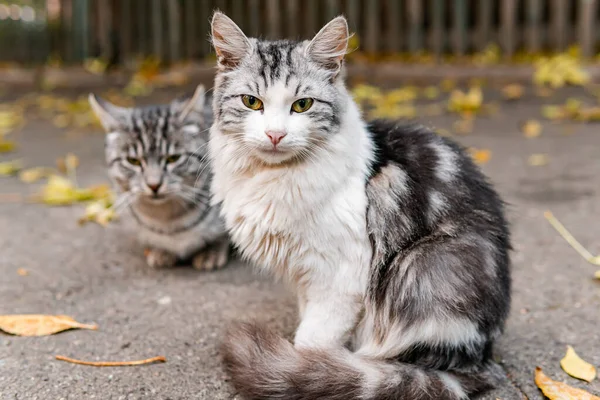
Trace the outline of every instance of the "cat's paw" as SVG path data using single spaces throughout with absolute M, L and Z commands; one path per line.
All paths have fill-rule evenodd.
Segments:
M 173 254 L 159 249 L 151 249 L 147 248 L 144 252 L 148 266 L 155 269 L 168 268 L 174 267 L 177 261 L 177 257 Z
M 229 256 L 229 245 L 228 241 L 221 241 L 206 248 L 192 258 L 192 264 L 195 269 L 208 271 L 221 268 L 227 263 Z

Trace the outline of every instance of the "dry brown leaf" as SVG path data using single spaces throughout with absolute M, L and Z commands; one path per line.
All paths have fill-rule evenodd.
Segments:
M 18 268 L 17 270 L 17 274 L 20 276 L 25 276 L 29 275 L 29 271 L 23 268 Z
M 486 149 L 482 149 L 470 148 L 469 151 L 471 156 L 475 163 L 479 164 L 480 165 L 487 163 L 491 158 L 492 154 L 490 150 Z
M 594 366 L 581 359 L 574 350 L 571 346 L 567 346 L 567 351 L 565 357 L 561 359 L 560 364 L 562 368 L 566 373 L 575 378 L 590 382 L 595 379 L 596 375 L 596 370 Z
M 535 371 L 535 383 L 542 391 L 547 398 L 551 400 L 600 400 L 600 397 L 595 396 L 583 390 L 571 387 L 564 383 L 552 380 L 543 373 L 541 368 L 537 367 Z
M 160 356 L 142 360 L 128 361 L 109 362 L 95 361 L 87 361 L 79 360 L 59 355 L 54 357 L 58 360 L 64 361 L 76 364 L 91 366 L 102 367 L 127 366 L 135 366 L 139 365 L 150 364 L 158 362 L 166 362 L 166 358 L 164 356 Z
M 516 100 L 522 97 L 524 93 L 524 89 L 525 90 L 523 86 L 519 84 L 509 84 L 502 88 L 502 93 L 504 98 L 508 100 Z
M 540 122 L 536 120 L 528 120 L 522 125 L 521 129 L 523 133 L 526 138 L 535 138 L 539 136 L 540 136 L 542 130 L 542 126 Z
M 70 329 L 85 329 L 96 330 L 98 325 L 92 324 L 83 324 L 76 321 L 72 317 L 61 315 L 40 315 L 33 314 L 29 315 L 8 315 L 0 316 L 0 330 L 14 335 L 23 336 L 44 336 L 53 334 Z
M 528 161 L 528 165 L 536 167 L 540 166 L 544 166 L 548 164 L 549 160 L 548 155 L 544 154 L 533 154 L 529 156 Z

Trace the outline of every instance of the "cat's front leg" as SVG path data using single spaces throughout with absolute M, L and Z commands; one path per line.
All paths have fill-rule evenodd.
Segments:
M 194 256 L 192 260 L 192 264 L 195 269 L 208 271 L 221 268 L 228 262 L 230 248 L 228 239 L 224 238 L 217 241 L 218 242 L 213 243 Z
M 325 291 L 319 295 L 310 294 L 302 311 L 302 319 L 296 333 L 294 342 L 296 347 L 310 347 L 327 348 L 344 346 L 347 342 L 357 323 L 361 311 L 363 307 L 362 296 L 356 294 L 329 292 Z
M 147 248 L 144 253 L 146 258 L 146 261 L 149 266 L 153 268 L 170 268 L 176 265 L 177 260 L 177 256 L 167 251 L 161 249 L 151 248 Z

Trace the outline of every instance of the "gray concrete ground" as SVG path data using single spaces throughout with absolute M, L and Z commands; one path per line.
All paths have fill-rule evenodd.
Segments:
M 26 400 L 93 399 L 230 399 L 236 396 L 221 367 L 218 348 L 224 328 L 231 320 L 259 318 L 284 333 L 293 332 L 296 321 L 294 302 L 283 287 L 253 273 L 249 266 L 236 262 L 216 273 L 199 273 L 189 268 L 157 271 L 145 267 L 142 252 L 125 223 L 114 223 L 107 228 L 91 225 L 80 227 L 75 223 L 82 211 L 81 206 L 51 208 L 40 204 L 5 203 L 0 203 L 0 314 L 29 313 L 67 314 L 82 322 L 97 322 L 99 331 L 74 330 L 47 337 L 27 338 L 0 334 L 0 398 Z M 457 138 L 463 144 L 492 150 L 492 159 L 483 166 L 507 202 L 514 235 L 513 270 L 514 292 L 513 310 L 505 334 L 495 351 L 508 376 L 507 383 L 485 399 L 542 399 L 533 381 L 534 368 L 540 365 L 549 376 L 600 395 L 600 383 L 584 384 L 568 377 L 558 365 L 567 344 L 573 345 L 582 357 L 600 367 L 600 284 L 592 279 L 595 267 L 586 263 L 560 238 L 543 217 L 543 210 L 550 209 L 591 250 L 600 251 L 600 223 L 599 158 L 600 138 L 597 125 L 553 125 L 545 122 L 542 136 L 532 140 L 523 138 L 517 126 L 525 119 L 539 116 L 539 99 L 532 98 L 502 106 L 498 116 L 477 119 L 474 133 Z M 22 132 L 14 137 L 22 145 L 17 153 L 0 159 L 20 157 L 30 166 L 53 165 L 55 158 L 71 150 L 81 158 L 80 181 L 85 184 L 106 182 L 102 152 L 103 134 L 66 135 L 46 122 L 30 121 Z M 128 360 L 163 355 L 169 360 L 163 364 L 122 368 L 97 368 L 70 364 L 54 360 L 56 354 L 90 360 Z M 29 193 L 37 189 L 13 178 L 0 178 L 0 193 Z M 548 153 L 549 165 L 531 168 L 526 161 L 532 153 Z M 448 129 L 456 118 L 443 116 L 422 120 L 426 124 Z M 28 277 L 16 274 L 19 267 L 30 271 Z

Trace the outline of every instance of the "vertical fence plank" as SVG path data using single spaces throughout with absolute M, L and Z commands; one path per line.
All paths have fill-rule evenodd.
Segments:
M 423 36 L 422 32 L 423 24 L 423 13 L 422 0 L 409 0 L 407 5 L 408 7 L 407 13 L 409 30 L 408 35 L 408 47 L 409 51 L 414 52 L 423 50 Z
M 509 59 L 513 56 L 516 46 L 515 42 L 516 18 L 516 0 L 502 0 L 500 14 L 501 20 L 501 28 L 503 53 L 505 58 Z
M 212 16 L 213 10 L 209 1 L 205 0 L 199 2 L 200 8 L 197 22 L 198 22 L 197 32 L 199 31 L 198 39 L 200 44 L 201 56 L 205 57 L 212 53 L 212 48 L 211 44 L 209 40 L 210 32 L 210 21 Z
M 477 34 L 477 38 L 475 42 L 477 50 L 482 50 L 488 46 L 490 40 L 491 34 L 491 26 L 493 14 L 493 5 L 492 0 L 478 0 L 477 26 L 476 30 Z
M 260 6 L 259 0 L 247 0 L 248 12 L 247 14 L 249 18 L 249 22 L 248 26 L 249 30 L 249 35 L 255 37 L 261 36 L 261 31 Z
M 330 20 L 339 15 L 340 11 L 338 0 L 326 0 L 326 5 L 325 9 L 326 13 L 326 20 Z
M 196 1 L 192 0 L 185 0 L 184 5 L 185 31 L 184 35 L 185 35 L 186 56 L 189 60 L 197 56 L 198 42 L 201 38 L 197 36 L 197 23 L 202 22 L 195 19 L 197 18 L 196 11 Z
M 458 56 L 463 56 L 466 51 L 467 32 L 468 10 L 466 0 L 454 0 L 453 15 L 453 32 L 452 39 L 454 54 Z M 479 4 L 483 6 L 483 2 Z
M 304 0 L 306 7 L 305 13 L 306 23 L 305 21 L 307 32 L 307 36 L 310 37 L 317 33 L 320 28 L 319 13 L 319 0 Z
M 60 18 L 59 27 L 60 33 L 59 38 L 61 43 L 60 50 L 60 55 L 63 61 L 72 61 L 73 57 L 72 15 L 72 11 L 73 7 L 72 0 L 63 0 L 60 5 Z
M 578 39 L 581 49 L 583 57 L 590 57 L 594 54 L 595 48 L 595 21 L 598 9 L 598 5 L 597 0 L 579 0 L 578 19 Z
M 151 7 L 151 12 L 152 42 L 152 49 L 154 56 L 159 59 L 163 59 L 163 45 L 162 41 L 163 37 L 162 12 L 161 7 L 161 0 L 152 0 Z
M 89 21 L 90 13 L 90 7 L 89 0 L 74 0 L 73 5 L 72 22 L 74 38 L 75 38 L 75 61 L 81 61 L 89 56 L 89 41 L 90 25 Z
M 285 33 L 287 37 L 294 39 L 299 39 L 301 35 L 298 29 L 298 20 L 299 14 L 298 0 L 288 0 L 286 4 L 287 6 L 286 11 L 285 9 L 287 19 L 286 23 L 287 27 L 287 32 Z
M 167 4 L 168 8 L 168 29 L 169 45 L 170 49 L 169 53 L 170 61 L 173 62 L 180 60 L 182 51 L 181 42 L 181 22 L 180 24 L 181 13 L 179 0 L 168 0 Z
M 376 53 L 379 49 L 379 34 L 378 36 L 380 26 L 379 21 L 379 0 L 366 1 L 365 24 L 365 50 L 370 53 Z
M 242 30 L 245 31 L 247 24 L 247 18 L 244 12 L 244 0 L 231 0 L 231 17 Z
M 108 6 L 104 1 L 97 1 L 96 6 L 98 30 L 97 31 L 98 36 L 95 41 L 94 45 L 99 44 L 100 55 L 103 59 L 108 60 L 113 56 L 112 41 L 111 34 L 112 36 L 113 14 L 113 8 Z
M 267 27 L 268 37 L 271 39 L 280 39 L 280 27 L 279 23 L 281 18 L 280 15 L 280 4 L 279 0 L 267 0 L 267 6 L 266 4 L 267 12 Z
M 553 44 L 555 50 L 560 51 L 565 49 L 567 41 L 567 12 L 568 0 L 551 0 L 551 20 Z
M 401 51 L 401 10 L 402 2 L 399 0 L 388 0 L 387 4 L 388 8 L 386 10 L 387 34 L 387 51 L 390 53 L 397 53 Z
M 526 9 L 526 47 L 528 51 L 533 53 L 541 51 L 541 31 L 542 9 L 541 10 L 542 0 L 527 0 Z
M 120 8 L 120 18 L 118 22 L 120 59 L 121 63 L 130 61 L 133 50 L 133 30 L 135 26 L 135 22 L 132 18 L 132 6 L 133 4 L 131 0 L 121 0 L 119 4 Z
M 348 20 L 350 29 L 352 31 L 357 35 L 360 27 L 359 15 L 360 17 L 360 0 L 347 0 L 346 7 L 346 16 Z M 359 39 L 363 39 L 360 36 Z M 400 1 L 402 0 L 397 0 Z
M 446 32 L 445 31 L 444 16 L 445 18 L 445 0 L 429 0 L 429 11 L 431 24 L 430 33 L 430 42 L 431 48 L 438 62 L 441 60 L 441 57 L 444 50 Z

